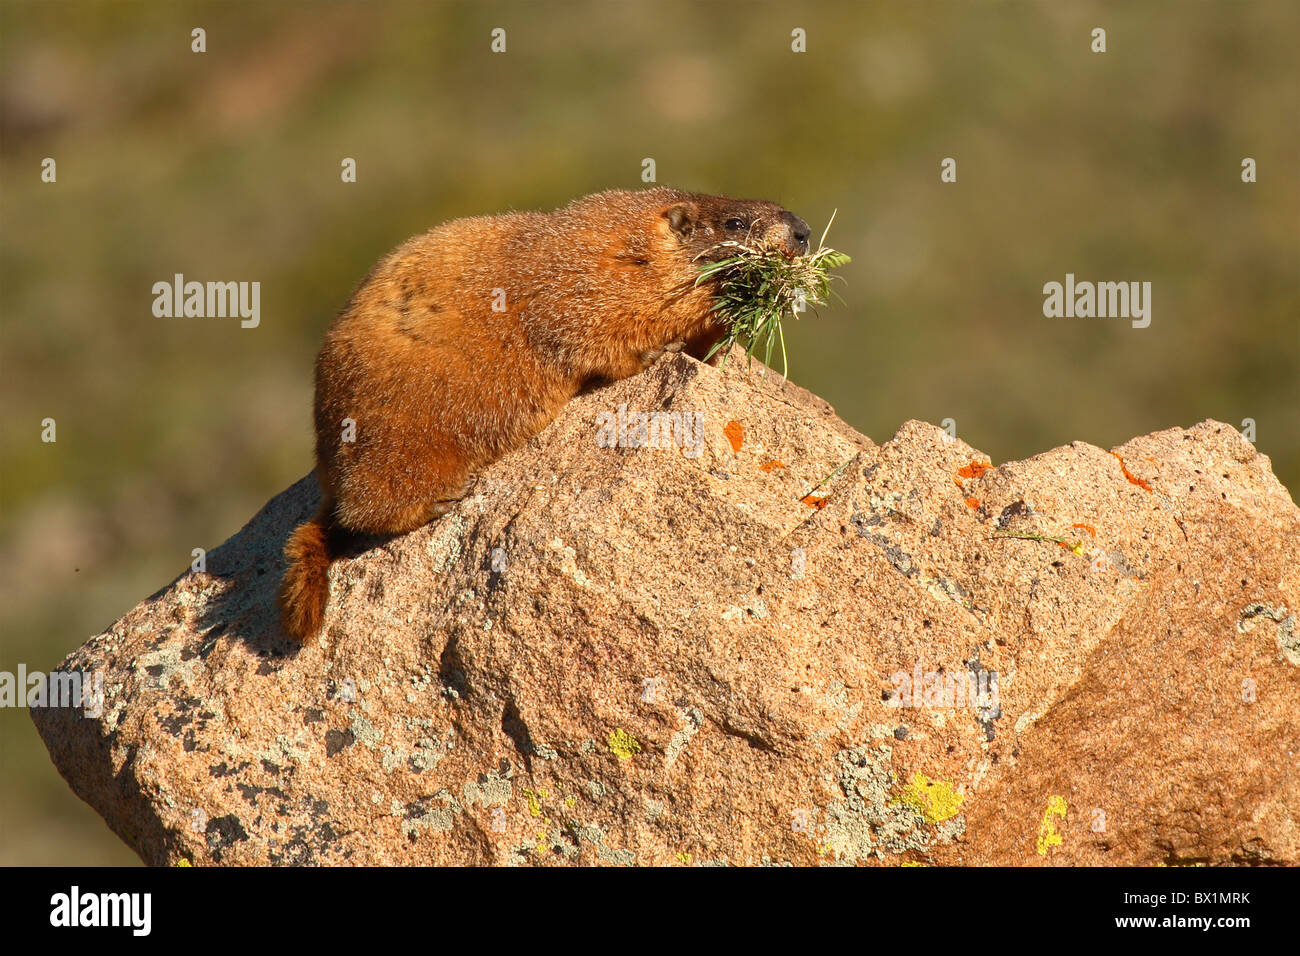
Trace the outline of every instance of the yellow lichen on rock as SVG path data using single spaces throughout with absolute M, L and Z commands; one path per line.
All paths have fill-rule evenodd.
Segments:
M 642 750 L 641 745 L 630 733 L 620 728 L 611 732 L 608 738 L 609 751 L 621 760 L 629 760 Z
M 1045 856 L 1050 848 L 1062 844 L 1062 836 L 1056 828 L 1055 819 L 1064 820 L 1067 810 L 1067 804 L 1064 798 L 1058 795 L 1054 795 L 1049 798 L 1047 806 L 1040 824 L 1037 843 L 1037 851 L 1039 855 Z
M 915 810 L 929 823 L 938 823 L 956 816 L 959 812 L 964 799 L 963 795 L 955 790 L 950 782 L 934 780 L 917 771 L 904 788 L 900 797 L 900 801 Z

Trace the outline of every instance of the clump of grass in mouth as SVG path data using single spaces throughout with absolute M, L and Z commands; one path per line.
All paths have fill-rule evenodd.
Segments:
M 775 345 L 780 345 L 783 378 L 787 374 L 788 364 L 781 322 L 785 315 L 798 316 L 795 306 L 801 292 L 805 305 L 827 304 L 831 295 L 843 301 L 831 287 L 829 271 L 851 261 L 848 255 L 826 246 L 825 238 L 835 217 L 833 213 L 816 250 L 805 255 L 789 255 L 779 249 L 746 240 L 724 242 L 713 248 L 734 248 L 734 253 L 719 261 L 704 264 L 695 284 L 719 278 L 719 289 L 713 309 L 727 326 L 726 334 L 707 355 L 706 360 L 721 350 L 728 350 L 738 342 L 743 342 L 751 362 L 756 351 L 762 349 L 764 365 L 770 366 Z

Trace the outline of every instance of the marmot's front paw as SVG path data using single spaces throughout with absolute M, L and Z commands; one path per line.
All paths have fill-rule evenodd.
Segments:
M 643 365 L 648 366 L 656 361 L 666 353 L 680 353 L 685 347 L 686 343 L 683 341 L 677 341 L 668 344 L 660 348 L 647 351 L 642 353 L 641 358 Z

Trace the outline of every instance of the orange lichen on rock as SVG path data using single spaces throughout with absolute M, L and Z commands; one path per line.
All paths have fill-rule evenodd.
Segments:
M 967 505 L 971 508 L 977 510 L 981 507 L 981 503 L 980 499 L 973 497 L 966 497 L 964 500 Z
M 1124 476 L 1129 482 L 1142 488 L 1149 493 L 1153 492 L 1152 486 L 1144 480 L 1132 474 L 1128 469 L 1122 457 L 1113 451 L 1109 453 L 1119 461 Z
M 724 434 L 727 438 L 731 446 L 734 453 L 738 453 L 743 445 L 744 439 L 744 433 L 743 426 L 735 420 L 727 423 L 724 429 Z
M 1077 522 L 1072 524 L 1072 529 L 1079 529 L 1086 530 L 1094 539 L 1097 535 L 1095 527 L 1085 523 Z
M 767 462 L 760 466 L 760 472 L 769 473 L 779 468 L 786 468 L 784 462 L 775 459 Z
M 972 461 L 971 463 L 957 470 L 957 475 L 963 478 L 978 478 L 983 476 L 987 471 L 991 470 L 993 466 L 991 462 L 984 462 Z
M 826 506 L 827 498 L 809 494 L 800 499 L 804 503 L 816 510 L 821 510 Z

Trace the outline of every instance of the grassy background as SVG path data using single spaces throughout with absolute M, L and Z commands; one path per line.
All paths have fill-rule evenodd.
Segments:
M 311 469 L 311 363 L 327 322 L 377 258 L 406 237 L 452 217 L 522 208 L 551 208 L 598 188 L 639 185 L 641 159 L 654 157 L 660 183 L 782 202 L 819 229 L 838 206 L 833 244 L 851 254 L 842 306 L 788 328 L 792 378 L 826 397 L 849 423 L 882 442 L 906 419 L 956 419 L 959 435 L 1001 462 L 1079 439 L 1108 448 L 1133 436 L 1206 418 L 1258 422 L 1258 443 L 1290 490 L 1300 481 L 1300 126 L 1300 9 L 1293 1 L 1056 3 L 387 3 L 2 2 L 0 33 L 0 670 L 44 669 L 187 567 L 192 548 L 217 546 L 272 495 Z M 55 773 L 23 709 L 0 710 L 0 863 L 122 863 L 136 860 Z M 154 319 L 151 286 L 179 271 L 189 278 L 262 282 L 262 326 L 244 331 L 236 320 Z M 1044 319 L 1042 284 L 1077 278 L 1153 282 L 1153 324 L 1142 331 L 1121 320 Z M 507 28 L 508 53 L 490 53 L 489 30 Z M 1108 29 L 1108 53 L 1089 52 L 1092 27 Z M 1259 183 L 1240 182 L 1242 157 L 1259 161 Z M 340 183 L 342 157 L 357 159 L 359 183 Z M 958 183 L 940 183 L 939 162 L 957 158 Z M 40 183 L 40 161 L 57 159 L 58 184 Z M 39 441 L 42 418 L 58 420 L 57 444 Z M 190 52 L 192 27 L 206 28 L 208 53 Z M 792 28 L 807 30 L 808 53 L 790 52 Z

